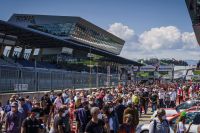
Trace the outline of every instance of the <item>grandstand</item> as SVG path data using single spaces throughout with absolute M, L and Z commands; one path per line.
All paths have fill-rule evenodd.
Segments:
M 0 20 L 0 92 L 38 91 L 71 88 L 85 88 L 117 85 L 119 80 L 127 80 L 127 76 L 119 76 L 128 73 L 123 70 L 122 74 L 120 69 L 124 66 L 142 66 L 142 64 L 119 56 L 125 42 L 125 41 L 117 37 L 80 17 L 56 16 L 43 15 L 21 14 L 15 14 L 7 21 Z

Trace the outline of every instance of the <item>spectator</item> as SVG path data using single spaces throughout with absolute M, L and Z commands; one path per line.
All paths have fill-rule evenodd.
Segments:
M 186 129 L 185 122 L 186 117 L 186 113 L 187 112 L 183 111 L 177 121 L 175 127 L 174 131 L 176 132 L 174 133 L 178 132 L 176 133 L 189 133 L 190 128 L 192 124 L 192 122 L 190 123 L 188 129 Z
M 91 119 L 91 116 L 90 111 L 88 106 L 88 102 L 84 102 L 83 104 L 83 108 L 80 108 L 76 110 L 76 114 L 79 127 L 79 131 L 80 133 L 84 133 L 85 129 L 85 128 L 87 124 Z
M 159 100 L 159 108 L 164 108 L 164 104 L 162 103 L 164 103 L 165 93 L 164 89 L 162 87 L 158 94 Z
M 135 133 L 136 131 L 135 132 L 135 127 L 132 126 L 133 116 L 130 114 L 128 114 L 124 116 L 124 122 L 122 126 L 120 127 L 119 132 L 120 133 Z
M 21 114 L 22 112 L 23 119 L 24 119 L 28 116 L 29 112 L 29 108 L 28 107 L 26 103 L 25 105 L 25 99 L 22 97 L 20 97 L 19 100 L 18 105 L 19 103 L 18 110 Z
M 149 133 L 169 133 L 170 131 L 169 124 L 167 120 L 166 119 L 166 113 L 164 109 L 159 109 L 157 112 L 157 118 L 152 121 L 149 126 Z
M 131 115 L 132 119 L 130 120 L 132 120 L 129 125 L 132 126 L 130 127 L 134 129 L 135 132 L 136 130 L 136 128 L 139 123 L 139 119 L 138 112 L 134 105 L 130 102 L 129 104 L 128 102 L 128 107 L 124 110 L 123 117 L 123 122 L 126 123 L 126 117 L 129 113 Z
M 48 93 L 44 93 L 46 94 L 41 98 L 41 103 L 40 103 L 43 110 L 44 118 L 44 122 L 45 126 L 47 126 L 49 130 L 50 128 L 50 121 L 52 113 L 52 110 L 53 106 L 49 96 Z
M 57 97 L 54 102 L 54 114 L 57 114 L 59 109 L 59 107 L 60 109 L 63 104 L 62 97 L 62 93 L 59 93 L 58 92 Z
M 100 113 L 100 109 L 97 107 L 92 107 L 91 110 L 92 119 L 88 122 L 85 129 L 85 133 L 105 133 L 105 122 L 101 119 L 99 119 L 99 115 L 101 115 Z
M 49 133 L 64 133 L 64 125 L 65 125 L 62 117 L 64 112 L 64 109 L 63 108 L 59 108 L 58 111 L 59 112 L 55 115 L 54 119 L 53 126 L 50 131 Z
M 9 113 L 7 112 L 11 111 L 11 104 L 14 102 L 16 102 L 14 98 L 10 98 L 7 105 L 6 105 L 4 109 L 5 113 Z
M 156 111 L 157 109 L 157 105 L 158 97 L 155 91 L 154 91 L 151 97 L 150 96 L 150 100 L 152 104 L 152 112 Z
M 35 113 L 35 118 L 41 123 L 39 124 L 44 124 L 44 127 L 46 127 L 46 124 L 43 123 L 45 123 L 44 112 L 42 108 L 40 106 L 40 102 L 38 101 L 37 100 L 33 106 L 32 111 L 33 112 Z M 45 130 L 44 128 L 43 130 Z
M 15 102 L 14 101 L 11 105 L 11 111 L 10 111 L 6 114 L 5 121 L 5 132 L 8 133 L 19 133 L 21 128 L 21 124 L 23 119 L 22 118 L 22 112 L 21 114 L 18 110 L 18 104 Z
M 109 126 L 109 133 L 117 133 L 119 128 L 119 124 L 118 120 L 117 115 L 114 109 L 111 105 L 107 105 L 103 107 L 104 115 L 105 113 Z
M 64 109 L 64 112 L 62 116 L 64 124 L 64 133 L 70 133 L 71 131 L 70 127 L 71 129 L 70 123 L 69 112 L 67 108 L 67 106 L 63 106 L 62 108 Z
M 31 99 L 30 101 L 28 94 L 25 99 L 25 103 L 28 108 L 28 111 L 31 112 L 32 108 L 32 104 Z
M 119 123 L 121 126 L 123 123 L 123 113 L 126 108 L 123 104 L 122 105 L 123 99 L 122 98 L 118 98 L 118 105 L 116 106 L 115 111 L 116 111 Z
M 170 96 L 170 107 L 173 108 L 176 106 L 176 91 L 177 90 L 173 89 Z
M 21 129 L 21 133 L 40 133 L 40 130 L 41 126 L 39 120 L 36 119 L 36 113 L 32 110 L 30 114 L 30 116 L 23 120 Z
M 164 99 L 165 107 L 166 108 L 170 108 L 170 95 L 168 90 L 165 95 L 165 101 Z

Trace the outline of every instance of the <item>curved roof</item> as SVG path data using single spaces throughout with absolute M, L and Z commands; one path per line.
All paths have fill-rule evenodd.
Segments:
M 21 43 L 21 44 L 26 46 L 26 48 L 33 48 L 31 47 L 40 48 L 50 48 L 65 47 L 74 48 L 80 50 L 88 51 L 88 53 L 91 49 L 91 53 L 98 54 L 100 55 L 109 57 L 113 61 L 118 62 L 121 64 L 129 64 L 138 66 L 142 66 L 142 64 L 122 57 L 118 56 L 107 51 L 102 50 L 95 47 L 85 45 L 82 43 L 70 40 L 65 40 L 55 36 L 45 33 L 41 32 L 28 28 L 27 28 L 12 24 L 11 23 L 0 20 L 0 33 L 3 33 L 7 35 L 16 36 L 17 38 L 15 39 Z

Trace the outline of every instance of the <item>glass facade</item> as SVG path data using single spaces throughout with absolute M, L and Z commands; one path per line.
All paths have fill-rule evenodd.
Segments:
M 191 18 L 192 20 L 193 25 L 195 25 L 200 24 L 200 0 L 186 0 L 187 7 Z
M 27 26 L 30 28 L 41 31 L 47 33 L 57 36 L 63 37 L 67 37 L 68 36 L 72 26 L 75 24 L 71 23 L 65 23 L 59 24 L 61 23 L 58 23 L 54 24 L 49 24 L 37 25 L 33 25 Z
M 57 23 L 53 23 L 55 24 L 51 24 L 33 25 L 29 25 L 28 27 L 33 29 L 41 31 L 47 33 L 57 36 L 62 37 L 71 37 L 71 38 L 91 46 L 107 51 L 111 52 L 115 54 L 120 54 L 123 44 L 118 43 L 107 35 L 103 34 L 85 26 L 80 24 L 70 23 L 61 23 L 63 24 Z
M 91 29 L 79 24 L 76 24 L 74 28 L 73 26 L 72 32 L 71 30 L 70 36 L 74 38 L 80 40 L 78 41 L 82 41 L 94 47 L 98 47 L 97 48 L 105 50 L 116 54 L 120 54 L 121 50 L 123 46 L 124 45 L 120 44 L 112 39 L 107 35 L 103 34 L 92 29 Z

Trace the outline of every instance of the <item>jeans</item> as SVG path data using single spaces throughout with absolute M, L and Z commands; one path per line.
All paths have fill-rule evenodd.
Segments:
M 176 106 L 175 101 L 171 101 L 170 106 L 170 108 L 174 108 Z
M 140 110 L 140 114 L 142 114 L 142 107 L 144 109 L 144 113 L 147 114 L 148 108 L 148 101 L 145 101 L 145 102 L 141 104 Z
M 156 111 L 157 109 L 157 104 L 156 103 L 152 103 L 152 112 Z
M 163 99 L 159 99 L 159 108 L 164 108 Z
M 170 108 L 170 101 L 165 101 L 165 108 Z

